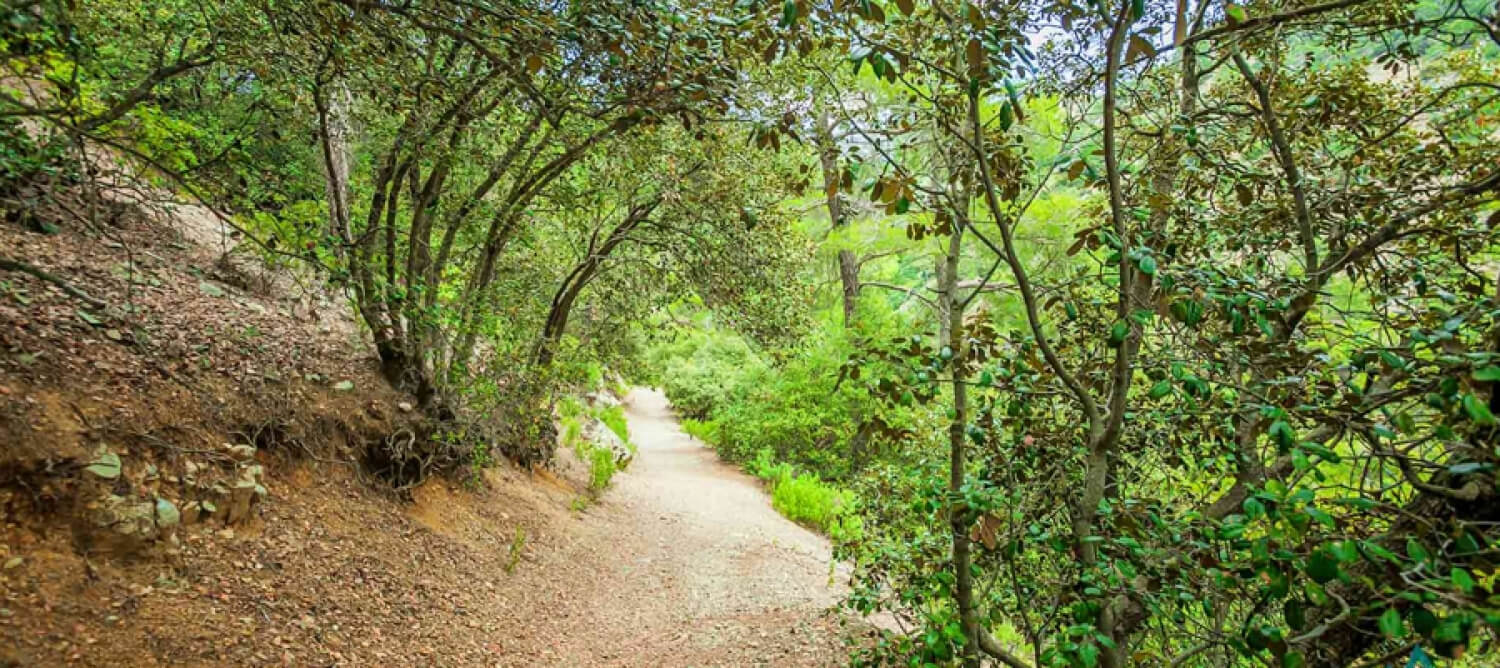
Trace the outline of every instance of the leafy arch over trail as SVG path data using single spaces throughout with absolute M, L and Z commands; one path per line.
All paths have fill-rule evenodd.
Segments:
M 108 145 L 213 207 L 272 257 L 308 261 L 348 294 L 387 376 L 445 426 L 444 452 L 483 452 L 494 443 L 527 462 L 548 459 L 551 397 L 602 379 L 602 365 L 657 375 L 727 457 L 841 490 L 818 513 L 856 571 L 850 609 L 892 613 L 907 626 L 859 656 L 869 661 L 1008 666 L 1345 665 L 1391 657 L 1487 652 L 1495 634 L 1500 320 L 1500 171 L 1500 11 L 1491 0 L 1009 1 L 422 3 L 311 0 L 273 5 L 155 0 L 138 13 L 132 3 L 21 2 L 5 25 L 4 186 L 8 212 L 49 189 L 106 184 L 84 166 L 87 146 Z M 23 258 L 0 260 L 35 277 Z

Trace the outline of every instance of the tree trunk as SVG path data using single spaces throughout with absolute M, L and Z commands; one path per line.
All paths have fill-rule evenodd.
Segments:
M 957 361 L 962 357 L 964 303 L 956 286 L 962 243 L 963 227 L 957 227 L 949 238 L 947 251 L 938 267 L 940 343 L 953 351 L 953 365 L 951 370 L 951 385 L 954 416 L 949 426 L 950 465 L 948 486 L 951 498 L 956 498 L 964 483 L 966 460 L 967 399 L 965 382 Z M 952 544 L 952 566 L 955 578 L 955 596 L 965 637 L 962 657 L 965 667 L 975 668 L 979 667 L 980 635 L 978 616 L 974 600 L 969 531 L 969 509 L 949 504 L 948 513 Z
M 626 218 L 613 229 L 602 244 L 596 247 L 591 244 L 587 254 L 566 277 L 553 298 L 546 323 L 533 354 L 533 364 L 544 368 L 551 364 L 562 337 L 565 333 L 568 319 L 572 308 L 582 290 L 598 275 L 603 263 L 615 249 L 628 240 L 631 233 L 649 217 L 661 200 L 659 196 L 632 207 Z
M 847 229 L 848 223 L 840 196 L 841 176 L 838 161 L 839 153 L 828 112 L 824 110 L 818 117 L 817 140 L 825 194 L 825 202 L 832 232 Z M 841 296 L 843 324 L 846 331 L 851 331 L 854 325 L 860 290 L 859 266 L 853 250 L 845 248 L 837 253 L 837 268 L 841 284 Z M 856 429 L 850 440 L 850 469 L 858 470 L 864 462 L 869 434 L 860 405 L 856 403 L 851 409 L 850 418 Z
M 820 113 L 817 134 L 819 156 L 825 192 L 826 206 L 829 216 L 831 230 L 836 231 L 847 229 L 848 222 L 840 196 L 841 173 L 838 162 L 838 149 L 827 110 Z M 858 262 L 852 250 L 844 249 L 839 251 L 837 258 L 838 271 L 842 288 L 843 323 L 846 329 L 853 326 L 860 289 Z

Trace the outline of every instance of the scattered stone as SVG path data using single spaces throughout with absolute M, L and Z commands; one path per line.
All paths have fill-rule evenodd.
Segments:
M 601 391 L 587 394 L 585 398 L 588 403 L 593 406 L 607 408 L 622 405 L 618 399 L 608 392 Z
M 226 524 L 235 524 L 250 518 L 251 505 L 255 497 L 255 489 L 258 485 L 252 480 L 246 480 L 242 479 L 234 485 L 226 511 Z
M 210 297 L 214 297 L 216 298 L 225 296 L 225 291 L 221 288 L 213 283 L 208 281 L 200 281 L 198 287 L 201 292 Z
M 624 467 L 634 458 L 626 441 L 623 441 L 607 424 L 596 418 L 590 420 L 585 424 L 583 436 L 598 447 L 607 449 L 611 452 L 617 465 Z
M 158 497 L 155 502 L 156 524 L 158 528 L 167 528 L 176 526 L 182 522 L 182 516 L 178 508 L 170 500 Z
M 181 509 L 181 521 L 183 525 L 188 525 L 195 524 L 199 519 L 202 512 L 202 507 L 200 502 L 189 502 Z
M 413 411 L 414 407 L 411 403 L 407 402 L 400 402 L 396 405 L 398 409 L 403 412 L 408 412 Z
M 96 547 L 124 554 L 135 553 L 147 547 L 155 541 L 159 534 L 156 518 L 156 503 L 152 500 L 125 497 L 111 494 L 96 504 L 91 504 L 92 513 L 91 524 L 98 530 L 90 534 L 90 540 Z

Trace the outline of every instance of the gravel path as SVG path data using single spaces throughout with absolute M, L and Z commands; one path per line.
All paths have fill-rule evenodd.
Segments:
M 574 576 L 584 582 L 557 582 L 555 605 L 541 606 L 563 614 L 533 618 L 532 638 L 554 638 L 551 649 L 533 658 L 552 665 L 691 666 L 714 665 L 838 665 L 847 661 L 838 624 L 823 612 L 836 602 L 839 593 L 831 573 L 828 540 L 778 515 L 758 481 L 719 461 L 715 453 L 681 431 L 662 393 L 637 389 L 627 398 L 626 415 L 639 455 L 628 471 L 619 475 L 599 506 L 591 508 L 568 553 Z

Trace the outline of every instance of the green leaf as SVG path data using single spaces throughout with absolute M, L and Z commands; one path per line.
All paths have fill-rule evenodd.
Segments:
M 1238 5 L 1232 4 L 1228 4 L 1225 8 L 1225 13 L 1232 23 L 1242 23 L 1246 21 L 1248 17 L 1244 9 Z
M 97 327 L 102 325 L 103 323 L 100 319 L 89 312 L 81 309 L 75 311 L 79 318 L 89 325 Z
M 1300 630 L 1306 626 L 1305 608 L 1302 602 L 1295 598 L 1288 598 L 1283 605 L 1283 615 L 1289 627 L 1295 631 Z
M 1321 524 L 1331 529 L 1336 528 L 1336 520 L 1326 512 L 1308 505 L 1305 509 L 1305 513 Z
M 1157 269 L 1157 264 L 1154 258 L 1150 255 L 1145 255 L 1139 260 L 1138 265 L 1141 272 L 1145 274 L 1154 276 Z
M 1425 562 L 1431 557 L 1425 548 L 1412 537 L 1407 537 L 1406 550 L 1408 556 L 1415 562 Z
M 97 456 L 84 470 L 98 477 L 111 480 L 120 477 L 122 466 L 120 457 L 114 453 L 106 451 Z
M 1334 451 L 1320 444 L 1309 442 L 1304 442 L 1297 445 L 1298 449 L 1309 453 L 1316 454 L 1324 460 L 1333 463 L 1337 463 L 1341 461 L 1341 457 Z
M 1414 609 L 1410 612 L 1409 616 L 1413 629 L 1420 635 L 1427 636 L 1431 634 L 1438 624 L 1438 620 L 1434 614 L 1425 608 L 1419 607 Z
M 1363 541 L 1360 545 L 1367 554 L 1367 557 L 1372 561 L 1376 559 L 1383 559 L 1391 563 L 1399 563 L 1399 557 L 1389 550 L 1379 544 L 1369 541 Z
M 1464 394 L 1461 403 L 1464 409 L 1471 421 L 1478 425 L 1485 426 L 1492 426 L 1496 425 L 1496 418 L 1485 403 L 1484 403 L 1472 394 Z
M 1309 555 L 1305 569 L 1309 577 L 1319 584 L 1323 584 L 1335 579 L 1339 576 L 1339 566 L 1336 558 L 1325 548 L 1319 548 Z
M 1099 649 L 1097 645 L 1090 643 L 1079 646 L 1078 654 L 1081 664 L 1087 668 L 1092 668 L 1098 664 Z
M 1242 505 L 1245 512 L 1246 517 L 1250 519 L 1255 519 L 1265 515 L 1266 511 L 1264 504 L 1253 496 L 1245 499 Z
M 1450 573 L 1450 580 L 1455 587 L 1465 594 L 1470 594 L 1474 592 L 1475 582 L 1470 574 L 1464 569 L 1455 567 Z
M 1403 623 L 1399 612 L 1394 608 L 1387 608 L 1381 615 L 1378 620 L 1378 626 L 1382 633 L 1388 637 L 1394 639 L 1399 639 L 1405 635 L 1405 627 Z
M 1128 324 L 1124 320 L 1115 322 L 1110 331 L 1108 342 L 1111 347 L 1117 347 L 1123 344 L 1128 334 L 1129 330 Z
M 1281 663 L 1283 668 L 1305 668 L 1306 664 L 1303 654 L 1299 651 L 1291 651 L 1282 656 Z
M 1289 424 L 1283 420 L 1277 420 L 1272 423 L 1268 429 L 1268 433 L 1277 444 L 1280 450 L 1284 451 L 1291 448 L 1295 444 L 1296 438 L 1295 432 Z
M 1483 368 L 1477 369 L 1472 373 L 1472 378 L 1477 381 L 1500 382 L 1500 366 L 1491 365 Z
M 1489 463 L 1473 462 L 1465 462 L 1448 466 L 1448 471 L 1452 474 L 1460 476 L 1476 473 L 1492 469 L 1493 465 Z
M 1171 385 L 1170 381 L 1164 379 L 1154 384 L 1149 391 L 1149 395 L 1151 399 L 1159 399 L 1165 396 L 1171 392 Z
M 1407 366 L 1406 361 L 1393 352 L 1386 350 L 1380 350 L 1379 355 L 1383 363 L 1392 368 L 1398 370 L 1404 370 Z

